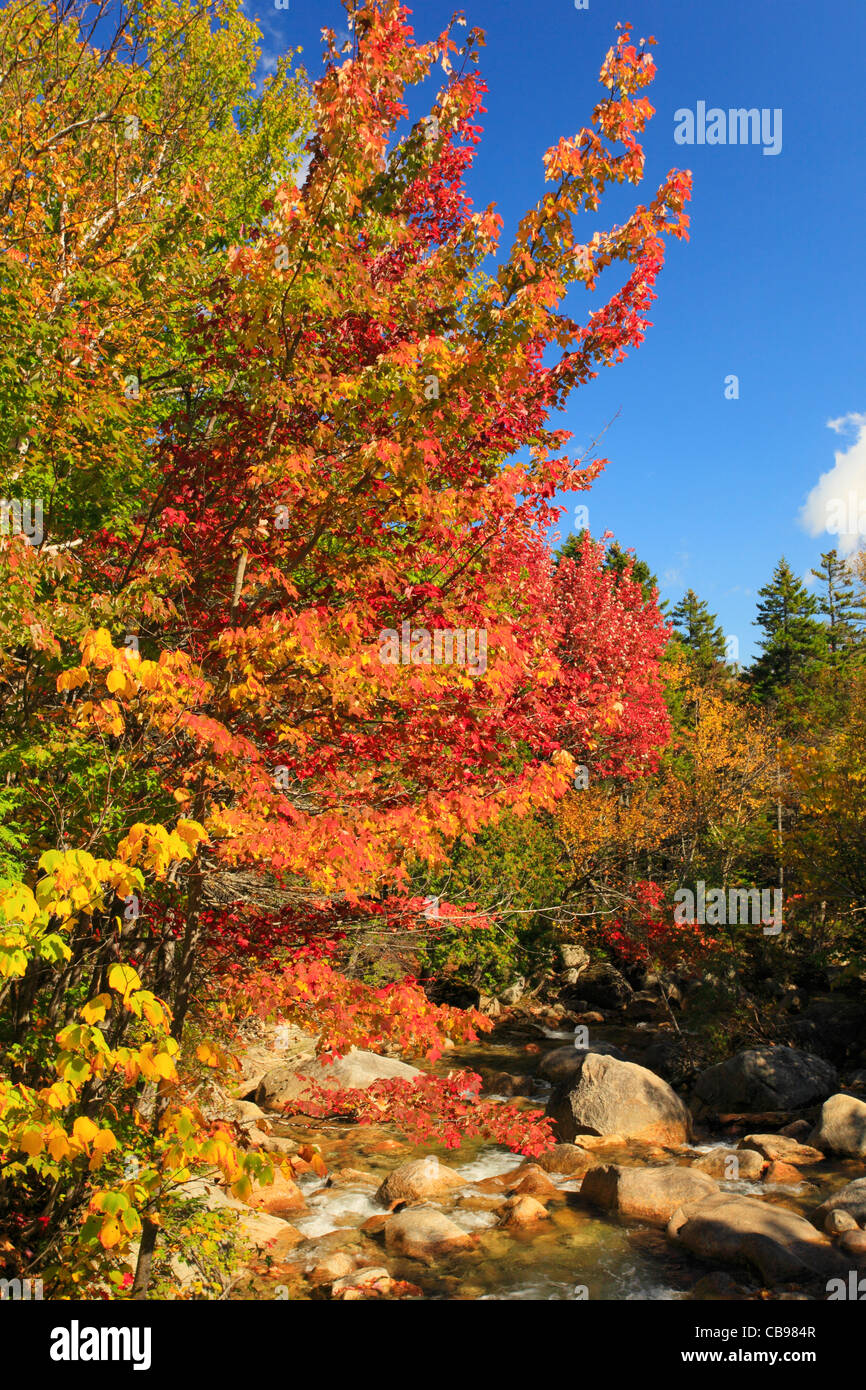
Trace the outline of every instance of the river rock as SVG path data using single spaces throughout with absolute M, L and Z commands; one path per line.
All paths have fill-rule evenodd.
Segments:
M 782 1161 L 774 1160 L 769 1163 L 764 1175 L 764 1182 L 771 1184 L 785 1184 L 794 1185 L 802 1183 L 803 1176 L 799 1168 Z
M 841 1209 L 832 1209 L 826 1216 L 823 1227 L 824 1231 L 829 1235 L 838 1235 L 848 1231 L 859 1229 L 856 1220 L 848 1212 Z
M 429 1206 L 409 1207 L 387 1220 L 384 1230 L 386 1247 L 393 1254 L 431 1263 L 444 1255 L 469 1247 L 473 1243 L 470 1235 L 436 1208 Z
M 718 1180 L 733 1181 L 741 1180 L 754 1181 L 760 1178 L 763 1171 L 765 1161 L 759 1153 L 753 1150 L 714 1149 L 695 1162 L 692 1167 Z
M 743 1051 L 701 1073 L 694 1087 L 694 1097 L 704 1110 L 722 1114 L 733 1112 L 774 1112 L 802 1109 L 824 1098 L 836 1087 L 836 1070 L 822 1058 L 787 1047 L 760 1047 Z
M 819 1148 L 832 1153 L 851 1158 L 866 1158 L 866 1102 L 850 1095 L 839 1093 L 831 1097 L 824 1103 L 818 1123 L 810 1139 Z
M 315 1286 L 331 1284 L 352 1274 L 355 1270 L 355 1257 L 343 1251 L 335 1251 L 316 1263 L 306 1271 L 309 1282 Z
M 499 1224 L 504 1227 L 523 1227 L 534 1224 L 538 1221 L 548 1218 L 548 1213 L 544 1205 L 533 1196 L 526 1194 L 516 1194 L 508 1199 L 504 1204 Z
M 843 1233 L 839 1238 L 838 1244 L 839 1248 L 846 1255 L 850 1256 L 859 1264 L 866 1263 L 866 1231 L 860 1230 L 855 1231 L 850 1230 Z
M 556 1084 L 571 1080 L 578 1073 L 586 1052 L 590 1052 L 614 1057 L 622 1061 L 626 1060 L 625 1056 L 614 1044 L 599 1042 L 579 1049 L 572 1045 L 567 1045 L 552 1050 L 543 1057 L 538 1067 L 538 1075 L 544 1079 Z
M 391 1208 L 401 1202 L 413 1202 L 429 1198 L 440 1197 L 466 1185 L 466 1180 L 438 1160 L 437 1156 L 429 1156 L 402 1164 L 385 1178 L 376 1194 L 376 1199 L 381 1205 Z
M 536 1159 L 537 1164 L 544 1172 L 577 1177 L 586 1172 L 593 1163 L 592 1157 L 585 1149 L 570 1143 L 560 1143 L 549 1149 Z
M 588 1052 L 583 1055 L 574 1079 L 555 1086 L 545 1112 L 554 1119 L 558 1138 L 570 1143 L 580 1135 L 606 1136 L 616 1134 L 649 1142 L 674 1145 L 685 1143 L 690 1136 L 690 1115 L 684 1104 L 668 1084 L 644 1067 L 601 1054 Z
M 328 1089 L 343 1088 L 366 1089 L 378 1080 L 397 1078 L 412 1079 L 422 1074 L 418 1069 L 396 1059 L 383 1057 L 374 1053 L 353 1048 L 341 1058 L 328 1061 L 320 1057 L 296 1067 L 291 1063 L 285 1063 L 271 1069 L 260 1081 L 255 1097 L 257 1104 L 274 1109 L 299 1098 L 313 1082 Z
M 581 975 L 579 982 L 581 998 L 590 1005 L 603 1009 L 615 1009 L 624 1006 L 632 996 L 633 991 L 623 975 L 613 966 L 607 963 L 596 963 L 588 966 Z
M 745 1136 L 738 1145 L 739 1150 L 755 1151 L 768 1161 L 785 1163 L 799 1167 L 810 1166 L 824 1161 L 824 1154 L 817 1148 L 804 1144 L 793 1138 L 779 1134 L 751 1134 Z
M 836 1192 L 812 1213 L 810 1220 L 823 1229 L 827 1215 L 832 1211 L 840 1210 L 849 1214 L 860 1225 L 866 1225 L 866 1176 L 852 1181 Z
M 719 1193 L 700 1202 L 682 1207 L 673 1215 L 667 1229 L 669 1238 L 701 1258 L 751 1267 L 768 1284 L 802 1279 L 810 1275 L 825 1276 L 842 1274 L 846 1266 L 845 1261 L 822 1234 L 807 1220 L 786 1208 L 757 1199 L 728 1193 Z
M 423 1291 L 415 1285 L 404 1281 L 394 1280 L 386 1268 L 376 1266 L 359 1269 L 336 1281 L 331 1287 L 331 1298 L 341 1301 L 356 1301 L 382 1297 L 420 1297 Z
M 525 1164 L 511 1177 L 506 1189 L 517 1195 L 530 1195 L 541 1201 L 559 1199 L 562 1195 L 559 1188 L 551 1180 L 545 1171 L 538 1164 Z
M 684 1205 L 697 1203 L 719 1191 L 718 1183 L 710 1177 L 691 1168 L 673 1164 L 656 1167 L 638 1168 L 614 1164 L 596 1167 L 589 1171 L 583 1181 L 580 1192 L 581 1198 L 596 1207 L 655 1225 L 666 1226 L 675 1212 Z
M 248 1201 L 248 1205 L 269 1215 L 281 1217 L 305 1210 L 306 1204 L 303 1194 L 295 1181 L 277 1168 L 272 1185 L 263 1185 L 254 1180 Z

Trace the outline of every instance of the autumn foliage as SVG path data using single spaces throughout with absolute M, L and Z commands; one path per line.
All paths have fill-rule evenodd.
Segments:
M 127 1289 L 129 1242 L 143 1230 L 133 1294 L 142 1297 L 162 1216 L 192 1173 L 216 1165 L 238 1196 L 272 1171 L 267 1159 L 239 1148 L 230 1126 L 209 1125 L 189 1095 L 204 1071 L 233 1066 L 223 1043 L 187 1039 L 226 1031 L 247 998 L 268 1016 L 313 1022 L 323 1050 L 390 1043 L 434 1059 L 447 1041 L 472 1039 L 480 1018 L 430 1003 L 414 979 L 377 989 L 342 976 L 331 948 L 349 922 L 418 920 L 423 906 L 409 891 L 412 865 L 445 863 L 451 843 L 509 815 L 555 809 L 581 763 L 629 779 L 653 768 L 669 727 L 657 668 L 667 635 L 657 609 L 628 578 L 614 585 L 596 545 L 555 567 L 548 542 L 565 494 L 588 487 L 604 461 L 574 457 L 552 417 L 571 391 L 642 343 L 667 238 L 686 235 L 689 175 L 676 171 L 619 226 L 579 242 L 574 222 L 614 184 L 640 184 L 653 60 L 624 27 L 604 62 L 593 123 L 546 153 L 544 193 L 504 252 L 496 209 L 474 211 L 465 187 L 484 114 L 479 32 L 457 26 L 420 42 L 396 0 L 371 0 L 356 10 L 348 51 L 327 34 L 324 74 L 310 87 L 288 62 L 254 95 L 255 29 L 230 0 L 214 21 L 189 3 L 133 5 L 112 43 L 95 46 L 74 5 L 15 2 L 0 17 L 10 73 L 0 92 L 2 231 L 4 457 L 16 460 L 3 488 L 44 500 L 44 535 L 0 537 L 0 676 L 4 706 L 1 986 L 5 1014 L 0 1108 L 3 1210 L 24 1213 L 11 1236 L 25 1266 L 44 1265 L 59 1291 Z M 536 1153 L 548 1131 L 531 1116 L 492 1114 L 460 1076 L 346 1099 L 356 1117 L 383 1112 L 416 1135 L 480 1133 Z M 486 632 L 487 666 L 380 661 L 380 633 L 407 623 L 414 629 Z M 579 324 L 564 301 L 618 262 L 626 282 Z M 403 133 L 410 92 L 439 65 L 444 78 L 430 117 Z M 283 893 L 279 906 L 258 906 L 223 889 L 240 873 Z

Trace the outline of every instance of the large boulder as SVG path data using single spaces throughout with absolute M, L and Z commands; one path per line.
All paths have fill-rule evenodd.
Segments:
M 675 1212 L 684 1205 L 697 1203 L 719 1191 L 718 1183 L 708 1176 L 691 1168 L 673 1164 L 656 1167 L 631 1167 L 613 1164 L 596 1167 L 589 1171 L 583 1180 L 580 1192 L 581 1198 L 593 1206 L 654 1225 L 666 1226 Z
M 602 962 L 590 965 L 580 974 L 579 987 L 581 998 L 591 1006 L 603 1009 L 615 1009 L 623 1006 L 632 998 L 633 990 L 624 977 L 612 964 Z
M 273 1068 L 261 1079 L 254 1098 L 259 1106 L 275 1109 L 299 1098 L 315 1083 L 328 1089 L 356 1088 L 365 1090 L 377 1080 L 396 1078 L 412 1079 L 422 1074 L 418 1069 L 396 1059 L 384 1057 L 374 1053 L 353 1048 L 340 1059 L 329 1060 L 323 1056 L 298 1066 L 283 1064 Z
M 850 1158 L 866 1158 L 866 1102 L 850 1095 L 839 1093 L 825 1101 L 818 1123 L 811 1137 L 811 1142 L 819 1149 Z
M 558 1138 L 571 1144 L 580 1135 L 600 1136 L 616 1134 L 650 1143 L 672 1145 L 686 1143 L 691 1131 L 689 1111 L 669 1085 L 650 1071 L 635 1064 L 593 1052 L 585 1052 L 574 1077 L 555 1087 L 548 1102 L 547 1114 L 553 1117 Z
M 706 1111 L 718 1114 L 788 1111 L 805 1108 L 824 1098 L 835 1089 L 837 1082 L 835 1069 L 820 1057 L 791 1048 L 766 1046 L 744 1051 L 700 1073 L 695 1085 L 693 1098 Z
M 428 1262 L 432 1262 L 444 1255 L 468 1247 L 472 1242 L 471 1236 L 442 1212 L 431 1206 L 409 1207 L 389 1219 L 384 1228 L 386 1248 L 393 1254 Z
M 625 1062 L 625 1056 L 615 1045 L 604 1042 L 593 1043 L 584 1048 L 577 1048 L 573 1045 L 567 1045 L 552 1050 L 545 1055 L 538 1066 L 538 1075 L 544 1079 L 556 1084 L 570 1080 L 578 1075 L 585 1053 L 591 1052 L 614 1057 Z
M 811 1221 L 823 1230 L 828 1214 L 832 1211 L 842 1211 L 848 1214 L 861 1226 L 866 1226 L 866 1177 L 851 1181 L 836 1192 L 812 1213 Z
M 681 1208 L 673 1215 L 667 1229 L 670 1238 L 700 1258 L 751 1267 L 767 1285 L 810 1277 L 841 1275 L 848 1266 L 825 1236 L 808 1221 L 789 1209 L 754 1198 L 724 1192 Z
M 466 1180 L 449 1167 L 440 1163 L 435 1154 L 402 1164 L 387 1176 L 376 1193 L 376 1200 L 389 1208 L 401 1202 L 414 1202 L 430 1198 L 445 1196 L 466 1184 Z

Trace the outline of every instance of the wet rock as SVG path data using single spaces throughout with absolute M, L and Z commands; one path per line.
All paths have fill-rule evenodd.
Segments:
M 499 1224 L 506 1228 L 525 1227 L 534 1224 L 540 1220 L 548 1218 L 548 1212 L 544 1205 L 533 1196 L 526 1194 L 519 1194 L 509 1198 L 504 1204 L 503 1211 Z
M 449 1253 L 468 1248 L 472 1243 L 471 1236 L 436 1208 L 428 1206 L 408 1207 L 388 1220 L 384 1228 L 386 1248 L 393 1254 L 428 1262 L 432 1262 Z
M 779 1134 L 751 1134 L 745 1136 L 739 1143 L 739 1150 L 755 1150 L 767 1160 L 789 1164 L 798 1167 L 810 1166 L 824 1161 L 824 1154 L 817 1148 L 806 1145 L 791 1137 Z
M 340 1088 L 356 1088 L 365 1089 L 378 1080 L 396 1078 L 413 1079 L 421 1074 L 418 1069 L 398 1060 L 384 1057 L 374 1053 L 352 1048 L 344 1057 L 330 1061 L 320 1057 L 296 1067 L 293 1063 L 283 1064 L 271 1069 L 262 1079 L 256 1091 L 256 1103 L 269 1108 L 279 1108 L 303 1095 L 312 1082 L 329 1089 Z
M 754 1181 L 760 1178 L 764 1167 L 765 1161 L 758 1152 L 751 1150 L 718 1149 L 710 1152 L 695 1162 L 692 1166 L 718 1180 L 735 1181 L 739 1180 Z
M 847 1213 L 860 1225 L 866 1224 L 866 1176 L 850 1182 L 831 1196 L 814 1211 L 809 1219 L 822 1229 L 827 1216 L 831 1211 L 840 1210 Z
M 694 1097 L 704 1110 L 717 1113 L 766 1111 L 770 1112 L 802 1109 L 826 1097 L 836 1086 L 836 1070 L 820 1057 L 788 1047 L 761 1047 L 744 1051 L 700 1073 L 694 1088 Z
M 846 1262 L 809 1221 L 786 1208 L 750 1197 L 721 1193 L 680 1209 L 672 1217 L 667 1229 L 671 1240 L 701 1258 L 747 1266 L 755 1270 L 763 1281 L 770 1284 L 802 1279 L 811 1275 L 822 1276 L 842 1274 Z
M 516 1195 L 531 1195 L 541 1202 L 562 1199 L 562 1193 L 540 1166 L 533 1164 L 527 1164 L 514 1176 L 520 1180 L 515 1182 L 513 1178 L 509 1189 Z
M 589 1171 L 583 1181 L 580 1193 L 582 1199 L 593 1206 L 655 1225 L 666 1226 L 675 1212 L 684 1205 L 697 1203 L 718 1192 L 718 1184 L 714 1179 L 691 1168 L 674 1164 L 657 1167 L 639 1168 L 614 1164 L 596 1167 Z
M 679 1144 L 688 1140 L 691 1130 L 689 1111 L 669 1085 L 646 1068 L 608 1056 L 589 1052 L 583 1055 L 576 1078 L 555 1087 L 545 1112 L 554 1119 L 558 1138 L 569 1143 L 581 1135 L 610 1136 L 615 1134 L 661 1144 Z
M 615 1057 L 619 1060 L 626 1060 L 625 1056 L 615 1045 L 605 1042 L 589 1043 L 586 1048 L 577 1048 L 571 1044 L 556 1048 L 545 1054 L 538 1067 L 538 1075 L 544 1079 L 556 1084 L 570 1080 L 578 1074 L 584 1056 L 588 1052 Z
M 764 1174 L 764 1181 L 771 1184 L 799 1184 L 803 1182 L 803 1176 L 801 1170 L 788 1163 L 773 1159 L 769 1164 Z
M 295 1181 L 280 1170 L 276 1170 L 272 1184 L 264 1185 L 254 1182 L 248 1201 L 248 1205 L 271 1216 L 284 1216 L 306 1210 L 306 1204 L 303 1194 Z
M 824 1221 L 823 1230 L 829 1235 L 838 1235 L 845 1232 L 859 1229 L 856 1221 L 852 1215 L 843 1209 L 834 1209 L 829 1211 Z
M 445 1165 L 441 1164 L 436 1156 L 427 1156 L 401 1165 L 387 1176 L 376 1193 L 376 1200 L 384 1206 L 391 1208 L 401 1202 L 414 1202 L 425 1199 L 444 1196 L 466 1185 L 466 1180 Z
M 820 1118 L 811 1138 L 816 1146 L 828 1152 L 847 1157 L 856 1158 L 866 1158 L 866 1103 L 853 1096 L 840 1093 L 829 1098 L 823 1105 Z
M 572 1176 L 580 1176 L 588 1170 L 593 1161 L 588 1151 L 569 1142 L 556 1145 L 544 1153 L 536 1160 L 537 1164 L 544 1172 Z
M 359 1229 L 364 1235 L 376 1236 L 383 1232 L 389 1220 L 388 1216 L 376 1214 L 364 1220 Z

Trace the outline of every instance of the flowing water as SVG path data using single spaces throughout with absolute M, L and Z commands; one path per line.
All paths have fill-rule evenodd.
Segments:
M 563 1200 L 548 1203 L 549 1218 L 524 1228 L 500 1230 L 496 1211 L 483 1209 L 489 1194 L 476 1184 L 519 1167 L 522 1157 L 481 1139 L 467 1139 L 457 1151 L 433 1144 L 412 1145 L 387 1127 L 315 1122 L 303 1129 L 294 1123 L 274 1123 L 274 1131 L 319 1146 L 329 1171 L 326 1179 L 309 1172 L 299 1177 L 308 1208 L 290 1221 L 305 1241 L 292 1252 L 290 1270 L 310 1265 L 337 1250 L 350 1250 L 415 1285 L 429 1299 L 564 1300 L 676 1300 L 691 1296 L 697 1281 L 714 1269 L 672 1246 L 662 1230 L 594 1212 L 579 1200 L 580 1179 L 551 1174 Z M 468 1186 L 441 1202 L 430 1201 L 475 1238 L 472 1248 L 436 1260 L 433 1265 L 396 1257 L 360 1228 L 369 1218 L 384 1215 L 374 1198 L 378 1183 L 399 1164 L 433 1154 L 468 1180 Z M 527 1045 L 525 1038 L 499 1038 L 449 1052 L 435 1070 L 487 1069 L 525 1076 L 539 1060 L 538 1053 L 572 1039 L 573 1034 L 546 1030 L 539 1043 Z M 842 1165 L 822 1165 L 820 1176 L 810 1170 L 808 1181 L 788 1188 L 741 1180 L 721 1182 L 721 1189 L 781 1202 L 806 1214 L 833 1188 L 859 1174 Z M 544 1081 L 533 1081 L 531 1095 L 512 1099 L 520 1108 L 543 1108 L 551 1087 Z M 288 1277 L 282 1266 L 267 1279 L 258 1278 L 238 1289 L 240 1297 L 265 1296 L 270 1282 Z M 692 1145 L 692 1152 L 735 1147 L 737 1140 L 720 1136 Z M 604 1162 L 636 1162 L 627 1150 L 605 1149 Z M 295 1279 L 290 1297 L 310 1297 L 309 1287 Z M 654 1161 L 676 1161 L 673 1154 Z

